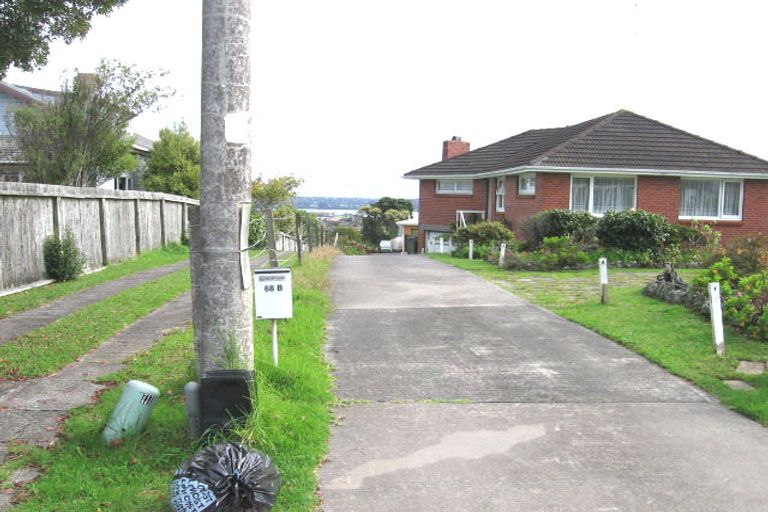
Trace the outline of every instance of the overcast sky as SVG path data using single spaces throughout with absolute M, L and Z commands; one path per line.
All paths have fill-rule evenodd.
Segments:
M 252 95 L 254 173 L 267 177 L 289 173 L 305 179 L 300 195 L 378 197 L 383 196 L 418 197 L 417 183 L 400 178 L 405 172 L 439 160 L 442 141 L 456 134 L 471 143 L 473 149 L 529 129 L 570 125 L 623 108 L 768 159 L 768 83 L 766 70 L 768 1 L 575 0 L 389 0 L 380 2 L 355 0 L 252 1 Z M 54 44 L 47 67 L 34 73 L 8 72 L 8 82 L 57 90 L 67 70 L 91 71 L 102 58 L 114 58 L 146 68 L 168 69 L 167 82 L 178 91 L 159 113 L 145 114 L 133 122 L 133 130 L 155 139 L 160 128 L 185 120 L 193 134 L 199 135 L 201 0 L 132 0 L 109 17 L 97 18 L 87 38 L 69 45 Z

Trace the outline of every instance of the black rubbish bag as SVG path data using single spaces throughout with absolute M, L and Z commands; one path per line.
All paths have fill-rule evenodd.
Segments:
M 226 442 L 207 447 L 199 452 L 183 467 L 179 469 L 171 483 L 170 496 L 172 509 L 177 512 L 268 512 L 274 506 L 281 483 L 280 473 L 269 456 L 235 443 Z

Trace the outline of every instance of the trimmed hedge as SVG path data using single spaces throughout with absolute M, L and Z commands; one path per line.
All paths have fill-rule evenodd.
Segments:
M 607 212 L 597 221 L 595 232 L 601 246 L 635 251 L 656 250 L 663 248 L 673 233 L 673 228 L 669 221 L 664 216 L 642 210 L 629 210 L 618 212 Z

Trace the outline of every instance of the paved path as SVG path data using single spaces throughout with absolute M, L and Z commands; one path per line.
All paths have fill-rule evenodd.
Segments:
M 756 423 L 730 411 L 693 386 L 613 342 L 520 299 L 468 273 L 419 256 L 379 255 L 338 258 L 333 271 L 333 297 L 336 308 L 329 322 L 329 358 L 336 368 L 337 395 L 352 402 L 338 410 L 341 420 L 333 430 L 330 453 L 319 473 L 324 512 L 431 511 L 458 510 L 489 511 L 768 511 L 768 431 Z
M 0 382 L 0 463 L 6 456 L 9 442 L 17 440 L 44 447 L 55 443 L 62 422 L 69 410 L 90 403 L 95 395 L 107 386 L 94 381 L 125 367 L 124 361 L 134 355 L 150 349 L 154 343 L 172 330 L 185 327 L 192 322 L 191 293 L 187 292 L 129 326 L 115 336 L 56 374 L 23 381 L 10 381 Z M 13 497 L 8 494 L 0 494 L 0 511 L 7 510 Z M 265 256 L 250 260 L 252 268 L 263 266 L 267 260 Z
M 38 308 L 19 313 L 4 319 L 0 320 L 0 344 L 22 335 L 30 331 L 47 325 L 62 317 L 73 313 L 87 306 L 105 299 L 126 290 L 185 268 L 189 265 L 188 259 L 180 262 L 134 273 L 115 280 L 106 282 L 84 290 L 66 296 Z

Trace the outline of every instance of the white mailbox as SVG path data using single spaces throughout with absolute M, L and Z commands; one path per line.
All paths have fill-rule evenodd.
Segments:
M 283 319 L 292 318 L 293 314 L 292 301 L 291 270 L 287 268 L 265 268 L 254 270 L 254 280 L 255 314 L 257 319 Z

